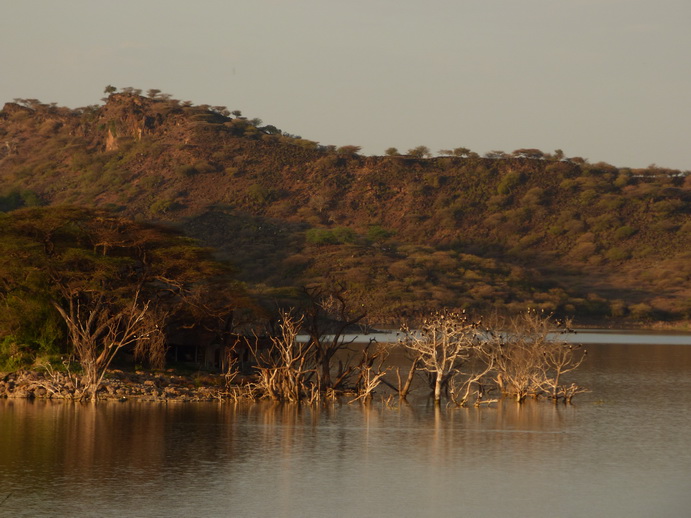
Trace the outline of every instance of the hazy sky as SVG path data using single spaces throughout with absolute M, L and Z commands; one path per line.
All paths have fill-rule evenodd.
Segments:
M 108 0 L 2 0 L 0 11 L 0 104 L 20 96 L 75 107 L 99 103 L 106 85 L 157 88 L 179 99 L 243 110 L 243 114 L 326 145 L 361 145 L 365 154 L 381 154 L 391 145 L 402 151 L 423 144 L 434 150 L 463 146 L 480 153 L 529 147 L 608 162 L 618 166 L 645 167 L 649 164 L 691 170 L 691 0 Z

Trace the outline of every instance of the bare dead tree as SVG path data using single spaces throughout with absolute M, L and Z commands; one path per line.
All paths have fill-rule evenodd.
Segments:
M 512 397 L 518 402 L 523 402 L 528 395 L 535 395 L 539 392 L 541 377 L 541 355 L 536 343 L 524 337 L 515 337 L 509 340 L 502 338 L 497 338 L 495 343 L 496 347 L 493 353 L 493 357 L 495 368 L 495 381 L 502 394 Z
M 36 365 L 43 371 L 43 379 L 39 379 L 36 384 L 39 387 L 43 388 L 51 398 L 60 399 L 81 400 L 84 396 L 84 387 L 82 384 L 83 377 L 77 373 L 72 371 L 73 358 L 67 356 L 62 358 L 62 368 L 57 369 L 48 361 L 44 361 Z
M 505 322 L 502 326 L 505 330 L 501 332 L 487 331 L 489 335 L 487 353 L 494 365 L 495 381 L 502 393 L 513 398 L 519 403 L 529 396 L 537 397 L 541 395 L 548 395 L 556 400 L 564 388 L 561 383 L 563 375 L 576 369 L 585 358 L 585 351 L 578 347 L 569 344 L 559 338 L 560 334 L 569 330 L 568 322 L 554 322 L 550 315 L 531 310 Z
M 385 366 L 386 361 L 389 355 L 389 351 L 386 347 L 378 346 L 375 351 L 371 351 L 372 339 L 369 344 L 363 348 L 361 360 L 357 367 L 358 375 L 355 387 L 358 394 L 351 402 L 359 400 L 368 401 L 370 400 L 374 391 L 381 383 L 388 370 Z
M 413 330 L 408 327 L 401 329 L 405 337 L 399 342 L 410 351 L 419 361 L 420 369 L 429 373 L 432 380 L 434 399 L 436 403 L 440 401 L 444 384 L 448 382 L 451 377 L 457 373 L 461 365 L 471 357 L 478 343 L 479 337 L 477 330 L 478 324 L 471 321 L 465 313 L 442 311 L 434 314 L 424 319 L 419 330 Z
M 571 385 L 562 385 L 559 387 L 555 401 L 558 401 L 559 397 L 563 398 L 564 403 L 570 404 L 574 396 L 580 393 L 589 392 L 589 389 L 578 385 L 574 383 L 569 384 Z
M 472 357 L 463 372 L 459 372 L 459 376 L 455 376 L 450 379 L 449 386 L 449 397 L 453 403 L 459 406 L 467 406 L 474 395 L 474 406 L 492 403 L 498 401 L 495 399 L 485 399 L 489 377 L 494 368 L 494 363 L 491 355 L 486 354 L 486 348 L 487 344 L 482 340 L 476 342 L 473 351 Z
M 366 312 L 361 308 L 355 309 L 353 302 L 348 299 L 348 291 L 343 284 L 338 283 L 329 289 L 319 288 L 304 288 L 309 301 L 305 314 L 303 329 L 309 335 L 310 341 L 314 348 L 318 367 L 318 378 L 320 390 L 335 389 L 344 382 L 350 372 L 344 369 L 338 374 L 336 382 L 332 382 L 332 363 L 337 353 L 346 349 L 353 342 L 344 340 L 344 335 L 347 330 L 365 318 Z
M 97 400 L 97 393 L 108 368 L 119 351 L 125 347 L 145 343 L 157 342 L 162 339 L 162 332 L 153 319 L 147 318 L 150 302 L 140 303 L 138 291 L 130 302 L 124 306 L 118 305 L 107 299 L 105 294 L 101 292 L 91 298 L 83 294 L 69 297 L 66 309 L 55 303 L 55 307 L 66 323 L 69 337 L 74 349 L 74 353 L 83 371 L 81 383 L 83 387 L 83 399 Z
M 258 377 L 256 384 L 259 391 L 267 397 L 275 401 L 281 401 L 298 402 L 312 393 L 309 381 L 314 372 L 315 364 L 314 346 L 312 342 L 303 343 L 298 341 L 297 337 L 303 318 L 296 319 L 289 313 L 284 312 L 279 325 L 280 335 L 271 339 L 272 343 L 268 349 L 259 351 L 256 347 L 253 351 Z
M 400 400 L 405 400 L 410 392 L 415 374 L 420 361 L 419 355 L 413 358 L 413 359 L 406 378 L 405 381 L 402 381 L 400 370 L 399 368 L 396 368 L 397 383 L 397 387 L 394 387 L 397 391 Z
M 146 333 L 141 335 L 135 342 L 134 353 L 135 359 L 141 360 L 145 360 L 155 369 L 162 369 L 165 365 L 167 347 L 165 334 L 162 328 L 168 317 L 167 313 L 156 308 L 149 306 L 149 309 L 143 317 L 142 328 L 148 330 Z
M 548 346 L 546 346 L 543 355 L 544 361 L 542 369 L 542 374 L 543 378 L 542 387 L 556 403 L 561 398 L 568 404 L 576 394 L 588 391 L 572 382 L 568 387 L 562 384 L 564 375 L 577 369 L 586 358 L 587 351 L 580 346 L 571 344 L 559 340 L 555 340 Z

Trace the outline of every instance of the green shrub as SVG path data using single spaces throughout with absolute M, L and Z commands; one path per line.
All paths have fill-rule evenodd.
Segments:
M 567 178 L 562 181 L 559 186 L 562 190 L 570 192 L 575 190 L 577 189 L 579 185 L 577 181 L 573 179 Z
M 573 258 L 581 260 L 585 260 L 596 254 L 597 250 L 597 246 L 595 243 L 587 241 L 583 241 L 578 243 L 574 246 L 570 252 L 570 254 Z
M 321 171 L 329 171 L 337 167 L 341 164 L 342 158 L 334 154 L 328 154 L 318 159 L 314 164 L 315 168 Z
M 652 205 L 652 211 L 659 215 L 664 216 L 669 216 L 681 211 L 685 209 L 687 205 L 685 202 L 680 199 L 666 199 L 657 202 Z
M 213 165 L 206 161 L 201 161 L 194 164 L 194 168 L 198 174 L 206 174 L 216 172 L 217 168 Z
M 605 253 L 605 258 L 610 261 L 616 262 L 621 261 L 628 259 L 631 255 L 629 251 L 618 247 L 613 247 Z
M 564 162 L 552 162 L 546 166 L 545 171 L 552 175 L 563 177 L 567 177 L 574 174 L 576 172 L 576 168 L 571 164 Z
M 361 146 L 351 145 L 347 145 L 336 148 L 336 154 L 346 156 L 350 156 L 355 155 L 361 151 Z
M 177 174 L 184 177 L 191 177 L 195 175 L 199 172 L 193 165 L 182 165 L 177 168 L 176 171 Z
M 592 229 L 597 232 L 601 232 L 617 226 L 621 224 L 621 221 L 615 216 L 609 213 L 605 213 L 588 221 Z
M 173 211 L 178 210 L 183 206 L 176 201 L 169 199 L 159 199 L 153 203 L 150 207 L 150 212 L 154 214 L 162 214 Z
M 614 186 L 619 187 L 617 188 L 622 188 L 629 184 L 631 177 L 630 173 L 622 172 L 620 172 L 616 179 L 614 181 Z
M 651 224 L 649 228 L 654 231 L 663 233 L 668 232 L 674 232 L 679 229 L 679 225 L 673 221 L 666 219 L 662 219 Z
M 640 303 L 629 306 L 629 311 L 632 316 L 639 319 L 646 319 L 651 317 L 653 309 L 649 304 L 644 303 Z
M 345 227 L 335 227 L 332 232 L 338 243 L 346 244 L 347 243 L 354 243 L 357 239 L 357 235 L 352 229 Z
M 8 212 L 22 207 L 25 205 L 20 192 L 18 189 L 14 189 L 4 196 L 0 196 L 0 212 Z
M 522 178 L 522 174 L 517 171 L 510 171 L 503 176 L 497 187 L 497 193 L 501 195 L 505 195 L 510 194 L 515 187 L 520 184 Z
M 614 211 L 620 208 L 625 205 L 626 201 L 625 199 L 619 196 L 608 194 L 603 197 L 597 204 L 597 207 L 609 211 Z
M 140 185 L 145 189 L 149 190 L 154 189 L 161 186 L 164 181 L 164 177 L 159 174 L 153 174 L 142 177 L 140 181 Z
M 247 193 L 250 200 L 259 205 L 263 205 L 271 201 L 275 198 L 275 192 L 271 189 L 264 186 L 260 184 L 253 184 L 247 189 Z
M 305 236 L 307 243 L 315 245 L 321 245 L 338 244 L 338 240 L 331 230 L 317 228 L 313 228 L 306 231 Z
M 375 243 L 379 243 L 384 241 L 393 235 L 394 233 L 384 228 L 379 225 L 372 225 L 368 228 L 366 236 L 368 240 Z
M 645 246 L 640 246 L 635 248 L 632 255 L 637 258 L 644 258 L 653 256 L 659 251 L 656 247 L 649 245 Z
M 626 316 L 627 312 L 627 307 L 625 303 L 621 299 L 617 299 L 610 302 L 610 314 L 612 317 L 619 318 Z
M 13 371 L 30 366 L 33 362 L 34 356 L 28 346 L 18 344 L 13 336 L 7 336 L 0 343 L 0 371 L 8 372 Z
M 531 188 L 522 198 L 520 202 L 526 205 L 540 205 L 544 200 L 545 193 L 543 188 L 538 187 Z
M 615 231 L 614 235 L 616 239 L 621 240 L 627 239 L 637 233 L 637 230 L 630 226 L 626 225 L 620 227 Z
M 541 241 L 542 237 L 539 233 L 532 233 L 524 236 L 519 240 L 518 246 L 522 248 L 528 248 L 533 246 Z
M 566 231 L 563 226 L 556 224 L 558 225 L 551 225 L 547 230 L 549 234 L 556 236 L 564 234 Z
M 599 196 L 598 192 L 594 189 L 587 189 L 581 193 L 579 197 L 579 201 L 585 205 L 591 205 L 596 201 Z

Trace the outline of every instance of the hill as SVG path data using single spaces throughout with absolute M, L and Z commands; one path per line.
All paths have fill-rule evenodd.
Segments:
M 531 306 L 574 317 L 583 324 L 611 320 L 678 320 L 691 318 L 691 175 L 661 168 L 629 169 L 530 149 L 481 157 L 463 148 L 429 159 L 423 149 L 380 157 L 359 155 L 357 146 L 323 146 L 221 108 L 182 102 L 152 90 L 147 98 L 132 88 L 110 94 L 103 105 L 70 109 L 27 99 L 6 103 L 0 114 L 0 211 L 38 204 L 67 204 L 110 209 L 135 220 L 169 223 L 202 241 L 238 267 L 242 279 L 259 298 L 289 300 L 304 286 L 344 285 L 352 301 L 365 305 L 374 321 L 398 320 L 404 315 L 448 306 L 504 312 Z

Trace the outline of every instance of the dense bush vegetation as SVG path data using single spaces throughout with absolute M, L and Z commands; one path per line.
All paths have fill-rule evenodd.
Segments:
M 135 89 L 110 90 L 106 104 L 71 110 L 26 99 L 6 104 L 0 115 L 0 134 L 5 145 L 0 150 L 0 210 L 7 211 L 26 206 L 64 204 L 114 208 L 131 219 L 164 221 L 176 224 L 238 265 L 240 275 L 264 301 L 307 285 L 336 279 L 348 284 L 351 293 L 370 307 L 372 318 L 381 320 L 445 307 L 514 312 L 529 306 L 574 316 L 577 320 L 632 319 L 689 319 L 691 301 L 686 253 L 691 247 L 690 217 L 691 177 L 686 173 L 658 168 L 625 169 L 566 156 L 560 149 L 551 154 L 532 149 L 488 153 L 484 158 L 464 147 L 439 152 L 444 156 L 429 159 L 430 149 L 421 145 L 402 155 L 393 147 L 382 157 L 363 157 L 356 146 L 323 146 L 221 107 L 198 106 L 158 93 L 143 98 Z
M 104 372 L 119 350 L 128 347 L 156 366 L 163 360 L 166 328 L 173 326 L 213 325 L 214 320 L 226 320 L 243 305 L 245 298 L 241 288 L 232 278 L 232 270 L 212 258 L 209 251 L 169 229 L 130 221 L 106 212 L 70 207 L 17 210 L 0 216 L 0 321 L 0 368 L 9 369 L 43 360 L 52 362 L 51 356 L 61 354 L 76 360 L 83 371 L 84 397 L 91 397 L 97 389 Z

